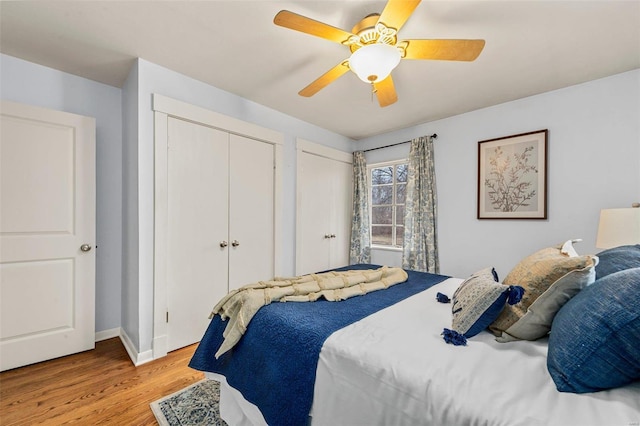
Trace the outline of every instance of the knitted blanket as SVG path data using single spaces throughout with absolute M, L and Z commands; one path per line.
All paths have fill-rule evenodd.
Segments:
M 224 341 L 216 353 L 216 359 L 235 346 L 245 332 L 250 321 L 260 308 L 275 301 L 284 302 L 300 302 L 315 301 L 322 297 L 329 301 L 339 301 L 389 287 L 407 280 L 408 276 L 406 272 L 400 268 L 392 268 L 384 266 L 377 269 L 361 270 L 333 271 L 290 278 L 278 278 L 247 285 L 232 291 L 215 306 L 209 318 L 217 314 L 224 320 L 229 319 L 223 334 Z

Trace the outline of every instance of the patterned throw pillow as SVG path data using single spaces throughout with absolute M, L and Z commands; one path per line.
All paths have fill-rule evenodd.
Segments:
M 458 345 L 466 345 L 466 339 L 476 335 L 483 330 L 500 314 L 506 303 L 517 303 L 522 296 L 522 288 L 504 285 L 497 281 L 497 275 L 493 268 L 486 268 L 472 275 L 463 282 L 453 295 L 452 316 L 452 330 L 445 329 L 443 333 L 446 342 Z
M 640 268 L 633 268 L 610 274 L 600 279 L 579 293 L 560 309 L 553 322 L 549 339 L 547 363 L 548 370 L 559 391 L 578 393 L 593 392 L 623 386 L 634 381 L 640 380 Z
M 550 326 L 553 316 L 562 305 L 566 301 L 579 290 L 593 281 L 595 277 L 591 271 L 597 263 L 596 256 L 577 256 L 569 240 L 566 243 L 543 249 L 523 259 L 507 276 L 502 283 L 506 285 L 519 285 L 523 287 L 525 292 L 521 302 L 513 306 L 507 306 L 490 326 L 490 330 L 497 336 L 503 336 L 503 332 L 507 330 L 527 314 L 528 309 L 540 297 L 551 288 L 552 293 L 542 298 L 554 306 L 538 307 L 538 312 L 548 311 L 542 316 L 542 328 L 536 327 L 536 331 L 530 337 L 527 333 L 527 339 L 534 340 L 546 334 L 544 328 Z M 503 341 L 514 340 L 508 336 L 504 336 Z M 536 322 L 536 318 L 529 318 L 524 321 L 532 320 Z M 570 291 L 566 291 L 566 287 L 574 288 Z M 562 296 L 554 299 L 553 294 Z M 553 285 L 561 279 L 557 287 Z
M 518 340 L 535 340 L 547 336 L 551 328 L 552 323 L 555 316 L 562 306 L 566 303 L 581 290 L 595 281 L 595 269 L 592 265 L 588 267 L 571 271 L 556 281 L 531 304 L 524 315 L 500 335 L 495 339 L 499 342 L 506 342 Z M 597 257 L 594 258 L 597 264 Z

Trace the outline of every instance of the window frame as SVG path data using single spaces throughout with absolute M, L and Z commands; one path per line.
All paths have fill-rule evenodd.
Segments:
M 404 224 L 397 224 L 396 212 L 398 206 L 404 207 L 405 203 L 400 204 L 396 203 L 397 190 L 396 169 L 398 165 L 406 164 L 408 168 L 408 159 L 401 159 L 397 160 L 380 162 L 367 165 L 368 193 L 369 209 L 369 223 L 371 238 L 371 248 L 392 251 L 402 251 L 402 246 L 395 244 L 387 245 L 383 244 L 373 244 L 373 226 L 378 224 L 373 224 L 373 190 L 372 173 L 373 169 L 388 167 L 394 167 L 393 179 L 392 204 L 389 205 L 392 207 L 392 220 L 391 224 L 392 232 L 391 238 L 394 243 L 397 243 L 397 226 L 404 227 Z

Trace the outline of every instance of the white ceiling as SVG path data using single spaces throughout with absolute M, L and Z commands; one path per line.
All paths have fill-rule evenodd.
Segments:
M 634 69 L 640 68 L 640 0 L 616 1 L 424 0 L 400 32 L 400 39 L 451 38 L 486 39 L 486 46 L 476 62 L 423 61 L 403 60 L 393 74 L 399 101 L 383 109 L 372 99 L 369 86 L 349 72 L 311 98 L 300 97 L 296 92 L 349 56 L 348 47 L 274 25 L 273 18 L 279 10 L 286 9 L 346 30 L 369 13 L 383 11 L 386 1 L 267 1 L 263 0 L 201 1 L 50 1 L 4 1 L 0 2 L 0 49 L 3 53 L 121 88 L 135 57 L 139 57 L 290 115 L 354 139 L 358 139 L 466 112 Z

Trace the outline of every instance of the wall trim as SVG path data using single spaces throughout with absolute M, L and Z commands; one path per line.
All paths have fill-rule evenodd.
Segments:
M 98 342 L 117 337 L 120 337 L 121 329 L 120 327 L 116 327 L 118 328 L 114 328 L 106 330 L 99 331 L 95 333 L 95 342 Z
M 124 330 L 125 329 L 120 328 L 120 338 L 132 362 L 136 367 L 146 363 L 153 360 L 153 351 L 149 350 L 141 353 L 138 353 L 134 345 L 129 337 Z
M 323 157 L 351 164 L 353 163 L 353 153 L 342 151 L 316 143 L 299 138 L 296 138 L 296 146 L 298 154 L 301 152 L 305 152 L 317 155 Z
M 210 126 L 230 133 L 280 145 L 284 145 L 284 135 L 280 132 L 232 117 L 168 97 L 158 94 L 153 94 L 153 111 L 163 113 L 173 117 L 185 119 Z
M 168 352 L 168 337 L 165 333 L 165 335 L 158 336 L 153 339 L 152 344 L 153 358 L 156 359 L 165 356 Z

